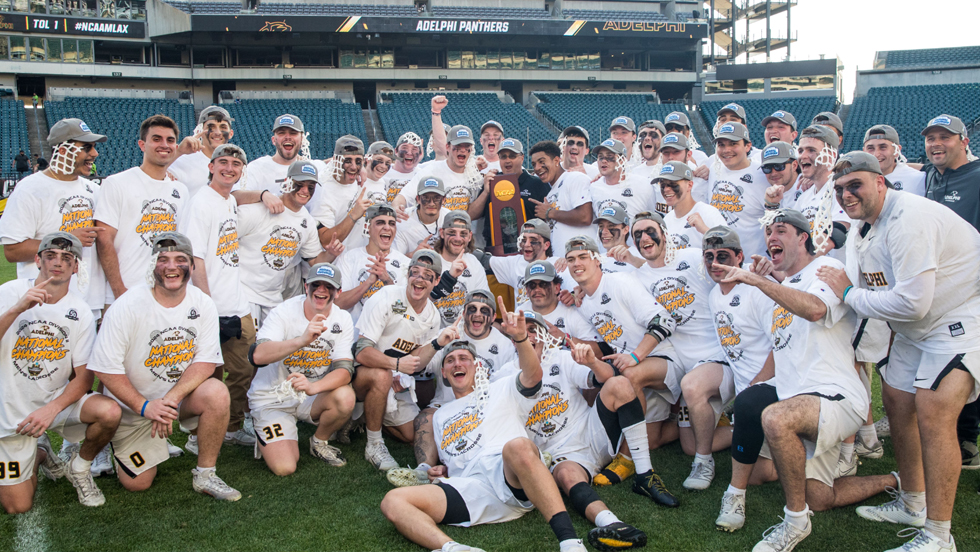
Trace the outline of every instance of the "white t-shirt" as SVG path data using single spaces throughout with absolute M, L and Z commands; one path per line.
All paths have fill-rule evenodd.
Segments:
M 734 374 L 735 389 L 738 394 L 747 387 L 763 367 L 772 349 L 771 331 L 772 315 L 775 302 L 755 287 L 744 284 L 737 284 L 727 295 L 721 292 L 721 287 L 716 285 L 709 294 L 709 304 L 718 341 Z
M 905 191 L 922 197 L 925 193 L 925 173 L 921 171 L 916 170 L 904 163 L 898 163 L 892 173 L 884 176 L 894 185 L 896 190 Z
M 549 452 L 556 457 L 565 452 L 576 452 L 584 449 L 588 450 L 591 445 L 585 438 L 583 429 L 590 415 L 591 408 L 581 393 L 582 389 L 592 389 L 590 382 L 591 369 L 575 362 L 570 352 L 560 350 L 552 353 L 546 362 L 542 360 L 543 377 L 541 390 L 538 394 L 538 400 L 529 412 L 526 428 L 531 438 L 540 450 Z
M 373 256 L 369 254 L 364 247 L 345 251 L 336 259 L 335 264 L 341 275 L 343 290 L 351 290 L 355 288 L 361 283 L 369 279 L 368 266 Z M 386 267 L 389 276 L 395 285 L 405 285 L 407 281 L 407 271 L 410 259 L 393 249 L 387 254 Z M 372 296 L 385 286 L 379 279 L 368 289 L 357 303 L 349 309 L 352 317 L 356 323 L 361 313 L 361 309 Z
M 407 256 L 416 250 L 420 242 L 425 240 L 431 248 L 439 238 L 439 230 L 445 217 L 450 211 L 441 207 L 437 220 L 431 223 L 426 224 L 421 221 L 417 213 L 418 207 L 417 205 L 407 211 L 409 219 L 397 223 L 394 246 L 392 248 Z
M 0 340 L 0 389 L 3 389 L 4 400 L 0 402 L 0 438 L 16 434 L 17 426 L 33 412 L 61 395 L 76 367 L 88 364 L 96 336 L 96 327 L 91 308 L 81 296 L 70 292 L 55 304 L 41 304 L 31 308 L 16 317 Z M 0 286 L 0 312 L 5 312 L 16 304 L 37 282 L 33 278 L 13 280 Z
M 198 193 L 189 203 L 186 216 L 181 223 L 181 231 L 191 242 L 195 257 L 203 259 L 206 270 L 209 290 L 220 316 L 244 316 L 250 312 L 247 300 L 241 285 L 240 255 L 238 229 L 238 212 L 237 203 L 233 194 L 225 198 L 209 186 Z
M 248 302 L 269 307 L 282 303 L 282 293 L 287 270 L 298 263 L 300 259 L 313 259 L 322 252 L 315 221 L 303 206 L 296 213 L 287 208 L 280 214 L 272 214 L 263 204 L 251 204 L 238 207 L 238 225 L 241 271 L 240 276 L 244 294 Z
M 547 321 L 576 339 L 587 341 L 601 342 L 602 338 L 598 334 L 596 330 L 577 308 L 569 307 L 559 301 L 554 310 L 547 314 L 538 313 Z M 530 302 L 518 306 L 518 310 L 530 311 L 534 310 Z
M 470 253 L 464 253 L 463 257 L 466 267 L 458 278 L 453 290 L 449 295 L 435 301 L 435 305 L 440 314 L 442 327 L 448 326 L 455 322 L 462 312 L 466 294 L 471 291 L 480 289 L 489 291 L 489 285 L 485 270 L 475 256 Z M 444 271 L 448 271 L 454 259 L 447 259 L 443 257 L 442 262 Z
M 527 301 L 527 296 L 524 284 L 525 269 L 529 263 L 522 255 L 518 254 L 505 257 L 491 257 L 489 261 L 490 267 L 494 275 L 498 282 L 513 287 L 515 294 L 515 304 L 521 304 Z M 548 260 L 554 264 L 554 258 Z
M 732 171 L 722 166 L 712 172 L 709 180 L 710 204 L 721 212 L 730 227 L 737 231 L 746 260 L 757 254 L 766 257 L 765 236 L 759 220 L 764 214 L 764 195 L 769 183 L 758 165 L 750 163 L 747 168 L 737 171 Z
M 637 293 L 644 286 L 633 274 L 617 273 L 603 275 L 599 285 L 592 295 L 584 295 L 580 310 L 581 314 L 589 321 L 603 339 L 608 344 L 618 353 L 631 353 L 639 345 L 647 331 L 648 324 L 653 320 L 659 319 L 659 325 L 669 332 L 674 331 L 675 323 L 669 312 L 648 293 Z M 670 340 L 666 339 L 656 347 L 654 353 L 675 358 Z
M 168 171 L 174 175 L 178 180 L 187 186 L 189 193 L 189 199 L 198 193 L 200 190 L 209 185 L 209 170 L 210 158 L 201 151 L 200 151 L 178 157 L 168 168 Z
M 4 216 L 0 218 L 0 241 L 5 245 L 17 244 L 31 239 L 40 239 L 51 232 L 62 231 L 69 232 L 82 228 L 94 226 L 93 218 L 98 187 L 88 180 L 81 178 L 69 182 L 58 181 L 38 172 L 21 180 L 7 200 Z M 95 245 L 83 248 L 81 262 L 89 276 L 88 286 L 83 289 L 79 287 L 77 275 L 72 277 L 70 289 L 85 299 L 91 309 L 102 309 L 105 304 L 105 284 L 101 266 L 98 260 Z M 17 278 L 35 278 L 39 273 L 37 265 L 32 261 L 17 263 Z
M 582 205 L 592 201 L 590 191 L 591 179 L 583 173 L 575 172 L 564 172 L 553 185 L 545 200 L 548 204 L 562 211 L 570 211 Z M 551 240 L 554 248 L 563 250 L 564 245 L 568 239 L 584 233 L 588 230 L 589 226 L 573 226 L 550 219 L 548 221 L 552 233 Z
M 408 354 L 417 347 L 423 346 L 438 336 L 440 328 L 439 315 L 431 301 L 427 297 L 422 312 L 416 312 L 409 302 L 405 287 L 400 285 L 384 286 L 366 302 L 362 315 L 357 319 L 356 326 L 361 337 L 369 339 L 375 343 L 375 348 L 390 357 L 397 358 Z
M 310 214 L 318 223 L 328 228 L 332 228 L 346 217 L 350 211 L 353 204 L 362 189 L 355 183 L 345 185 L 340 183 L 330 175 L 321 175 L 320 180 L 321 185 L 316 187 L 320 196 L 314 207 L 306 207 Z M 364 222 L 363 217 L 355 222 L 348 236 L 344 241 L 344 245 L 349 248 L 353 246 L 354 241 L 350 238 L 359 232 L 363 233 Z
M 653 187 L 649 182 L 639 178 L 628 176 L 625 180 L 613 185 L 608 185 L 603 177 L 590 185 L 594 215 L 597 217 L 603 208 L 613 205 L 618 206 L 626 211 L 632 221 L 639 212 L 654 211 L 656 206 Z
M 419 168 L 415 175 L 405 186 L 399 194 L 406 199 L 408 207 L 415 206 L 419 183 L 426 178 L 434 176 L 442 180 L 446 192 L 443 207 L 449 210 L 467 210 L 471 201 L 478 196 L 481 190 L 468 184 L 465 173 L 458 173 L 449 168 L 447 160 L 429 162 Z M 482 187 L 482 180 L 479 185 Z
M 826 304 L 827 312 L 821 320 L 812 323 L 776 304 L 771 317 L 771 329 L 775 366 L 774 382 L 780 400 L 807 393 L 816 393 L 827 398 L 843 396 L 860 416 L 866 416 L 868 407 L 868 392 L 854 368 L 855 358 L 851 340 L 856 324 L 856 317 L 853 311 L 837 298 L 831 287 L 815 276 L 820 266 L 843 269 L 845 265 L 834 259 L 823 256 L 815 259 L 797 274 L 787 276 L 782 285 L 814 295 Z
M 511 339 L 495 328 L 491 328 L 490 333 L 482 339 L 475 339 L 466 333 L 465 326 L 461 324 L 461 338 L 470 342 L 476 351 L 477 357 L 488 368 L 488 377 L 493 380 L 500 376 L 501 368 L 517 359 L 517 352 L 514 344 Z M 445 354 L 445 348 L 435 354 L 427 367 L 426 374 L 433 377 L 435 383 L 434 404 L 444 405 L 456 399 L 451 387 L 445 385 L 442 375 L 442 365 Z
M 661 187 L 657 184 L 653 183 L 653 180 L 658 177 L 662 168 L 662 163 L 659 162 L 653 165 L 648 165 L 645 161 L 631 168 L 628 177 L 635 180 L 649 183 L 653 189 L 654 200 L 656 212 L 663 214 L 667 213 L 672 209 L 666 203 L 663 197 Z
M 323 325 L 325 330 L 316 340 L 294 352 L 282 360 L 269 365 L 257 368 L 248 393 L 249 406 L 253 409 L 280 402 L 273 390 L 293 373 L 301 373 L 311 382 L 317 382 L 337 367 L 331 365 L 334 361 L 351 360 L 354 335 L 353 323 L 349 314 L 333 305 Z M 304 311 L 305 296 L 296 296 L 273 308 L 256 334 L 256 342 L 268 341 L 281 342 L 302 336 L 309 324 Z
M 289 164 L 283 165 L 276 162 L 272 156 L 265 156 L 254 160 L 247 165 L 244 178 L 233 186 L 233 191 L 243 190 L 256 191 L 265 190 L 274 195 L 279 196 L 282 192 L 281 186 L 287 176 Z M 312 213 L 320 203 L 322 196 L 322 185 L 317 187 L 305 208 Z M 316 160 L 310 160 L 317 168 L 321 185 L 329 177 L 327 168 L 323 162 Z
M 699 166 L 703 165 L 708 162 L 709 156 L 700 149 L 691 149 L 692 156 L 692 160 Z
M 141 285 L 128 289 L 105 314 L 88 367 L 93 372 L 111 374 L 124 374 L 136 390 L 147 400 L 161 399 L 177 382 L 190 365 L 199 362 L 223 364 L 219 340 L 218 315 L 213 301 L 198 288 L 187 286 L 184 300 L 174 308 L 166 308 L 157 302 L 148 286 Z M 124 412 L 139 416 L 120 402 Z M 107 388 L 106 395 L 115 398 Z
M 663 216 L 668 232 L 673 240 L 675 248 L 679 250 L 691 247 L 700 249 L 703 245 L 703 234 L 687 222 L 687 218 L 696 213 L 700 215 L 703 221 L 709 229 L 721 225 L 727 225 L 727 221 L 718 209 L 708 204 L 698 201 L 685 216 L 679 217 L 674 210 Z
M 417 174 L 419 169 L 419 164 L 412 171 L 407 173 L 399 172 L 393 165 L 389 171 L 383 178 L 386 194 L 386 202 L 393 203 L 395 198 L 401 191 L 407 183 L 413 179 Z M 414 195 L 410 200 L 414 203 Z M 406 199 L 409 199 L 406 194 Z
M 833 221 L 850 224 L 851 220 L 846 214 L 839 204 L 834 191 L 832 182 L 828 181 L 818 191 L 816 184 L 806 190 L 801 192 L 794 203 L 791 208 L 801 212 L 807 218 L 810 223 L 811 231 L 813 230 L 813 223 L 822 203 L 828 195 L 830 197 Z
M 119 261 L 119 269 L 123 283 L 127 289 L 145 283 L 145 277 L 151 257 L 152 238 L 161 232 L 176 231 L 184 216 L 184 209 L 189 193 L 185 185 L 178 181 L 152 179 L 137 166 L 106 178 L 102 184 L 95 211 L 95 219 L 117 229 L 114 245 Z M 112 291 L 106 286 L 107 303 L 112 303 Z
M 633 274 L 643 286 L 670 314 L 676 325 L 670 338 L 685 372 L 690 371 L 701 361 L 723 361 L 724 355 L 717 347 L 708 300 L 708 296 L 715 283 L 700 270 L 702 252 L 701 248 L 689 248 L 677 252 L 671 263 L 661 268 L 654 268 L 646 263 Z
M 583 165 L 584 169 L 584 173 L 578 170 L 574 171 L 570 171 L 562 162 L 561 164 L 562 169 L 568 172 L 576 172 L 580 174 L 585 174 L 590 182 L 599 176 L 599 171 L 595 164 L 586 163 Z

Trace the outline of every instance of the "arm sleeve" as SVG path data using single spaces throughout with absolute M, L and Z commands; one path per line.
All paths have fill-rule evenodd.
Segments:
M 564 194 L 559 193 L 559 208 L 566 211 L 574 209 L 582 205 L 592 201 L 590 190 L 591 183 L 589 177 L 583 174 L 579 178 L 578 174 L 573 173 L 566 177 L 563 188 Z
M 824 317 L 818 322 L 828 328 L 832 327 L 847 313 L 847 307 L 837 296 L 831 288 L 822 281 L 814 277 L 807 289 L 801 291 L 817 297 L 826 305 L 826 311 Z M 844 268 L 841 266 L 833 266 L 836 268 Z
M 702 213 L 702 219 L 709 228 L 712 228 L 718 226 L 727 226 L 727 222 L 718 210 L 712 207 L 708 209 L 704 209 Z
M 516 256 L 508 257 L 500 257 L 492 256 L 489 260 L 490 267 L 498 282 L 516 288 L 517 283 L 514 279 L 514 272 L 512 268 L 512 264 L 515 259 L 519 258 L 523 259 L 523 257 Z
M 935 290 L 936 273 L 933 269 L 908 279 L 898 281 L 893 289 L 881 291 L 853 287 L 847 294 L 846 304 L 852 308 L 860 318 L 874 318 L 902 322 L 912 322 L 920 320 L 926 315 L 932 303 Z
M 337 213 L 330 200 L 322 196 L 318 204 L 309 209 L 310 214 L 319 226 L 320 225 L 326 228 L 333 228 L 337 223 Z M 357 225 L 355 222 L 355 229 Z

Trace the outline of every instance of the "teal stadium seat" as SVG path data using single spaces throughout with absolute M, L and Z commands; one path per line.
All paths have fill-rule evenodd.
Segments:
M 917 50 L 899 50 L 886 52 L 885 63 L 885 68 L 911 68 L 916 67 L 931 68 L 957 66 L 980 66 L 980 46 L 967 46 L 965 47 L 921 49 Z
M 27 155 L 31 153 L 24 105 L 23 101 L 4 99 L 0 101 L 0 152 L 3 156 L 0 166 L 0 179 L 17 178 L 18 174 L 14 169 L 12 160 L 22 149 Z

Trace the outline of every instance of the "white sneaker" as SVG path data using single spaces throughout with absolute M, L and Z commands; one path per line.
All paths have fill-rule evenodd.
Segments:
M 92 474 L 92 477 L 99 477 L 103 475 L 111 475 L 115 473 L 113 466 L 111 451 L 109 446 L 107 444 L 97 455 L 93 461 L 90 470 Z
M 315 443 L 312 436 L 310 439 L 310 451 L 311 455 L 323 461 L 331 466 L 338 467 L 342 467 L 346 465 L 347 461 L 342 452 L 337 448 L 330 445 L 325 442 Z
M 853 476 L 857 474 L 858 464 L 858 458 L 856 453 L 852 453 L 851 459 L 848 463 L 842 456 L 839 457 L 835 472 L 834 479 L 837 479 L 842 477 Z
M 443 548 L 431 551 L 434 552 L 486 552 L 482 549 L 472 547 L 458 543 L 454 543 L 448 544 L 448 549 L 445 545 Z
M 70 460 L 72 453 L 80 450 L 80 443 L 72 443 L 66 440 L 63 440 L 61 449 L 58 455 L 61 460 L 66 463 Z
M 366 445 L 364 458 L 381 471 L 386 471 L 399 467 L 398 463 L 391 455 L 383 442 L 375 445 Z
M 250 413 L 245 413 L 245 415 L 241 426 L 241 430 L 249 434 L 254 436 L 255 434 L 252 416 Z
M 184 454 L 184 450 L 174 445 L 170 440 L 170 438 L 167 438 L 167 445 L 168 451 L 170 458 L 174 458 L 182 456 Z
M 48 435 L 45 433 L 37 440 L 37 448 L 46 452 L 46 458 L 39 468 L 42 474 L 49 479 L 53 481 L 65 476 L 67 469 L 65 461 L 53 452 Z
M 911 528 L 907 528 L 898 532 L 898 536 L 904 537 L 915 536 L 912 540 L 899 547 L 885 552 L 956 552 L 955 540 L 950 535 L 950 543 L 945 543 L 940 539 L 927 531 Z
M 887 416 L 886 416 L 874 423 L 876 433 L 879 438 L 884 437 L 890 437 L 890 424 L 889 420 Z
M 219 500 L 235 501 L 239 500 L 242 496 L 240 492 L 230 487 L 216 475 L 216 471 L 211 469 L 199 472 L 196 468 L 192 470 L 193 477 L 192 486 L 195 491 L 203 494 L 207 494 Z
M 855 440 L 855 455 L 861 458 L 878 459 L 883 457 L 884 452 L 882 442 L 877 439 L 874 443 L 869 445 L 864 442 L 859 433 Z
M 722 503 L 720 513 L 715 522 L 716 528 L 722 531 L 733 532 L 741 529 L 744 525 L 746 516 L 745 513 L 746 494 L 735 494 L 726 491 L 722 498 Z
M 562 549 L 561 552 L 588 552 L 588 550 L 585 546 L 583 541 L 581 539 L 577 539 L 576 544 L 566 548 Z
M 859 516 L 867 520 L 892 523 L 911 526 L 920 528 L 924 527 L 926 516 L 925 508 L 919 512 L 911 511 L 901 497 L 901 491 L 886 487 L 886 491 L 894 499 L 879 506 L 863 506 L 857 507 L 856 511 Z
M 708 489 L 715 475 L 715 467 L 713 462 L 702 462 L 696 461 L 692 463 L 692 469 L 689 476 L 683 483 L 683 487 L 688 490 L 695 491 L 700 491 Z
M 428 477 L 427 471 L 419 468 L 412 469 L 405 467 L 398 467 L 387 471 L 386 476 L 387 480 L 395 487 L 406 487 L 422 485 L 431 483 Z
M 335 434 L 334 440 L 341 444 L 350 444 L 351 440 L 351 435 L 357 433 L 362 433 L 365 431 L 364 424 L 364 418 L 362 417 L 356 420 L 354 419 L 349 419 Z
M 795 527 L 784 519 L 782 523 L 770 527 L 763 535 L 763 540 L 758 543 L 753 547 L 752 552 L 790 552 L 806 537 L 812 532 L 812 524 L 809 518 L 813 514 L 810 512 L 807 518 L 807 523 L 806 528 L 802 530 Z
M 197 456 L 199 452 L 197 439 L 197 435 L 189 435 L 186 443 L 184 449 L 188 452 L 196 456 Z
M 83 506 L 95 507 L 103 505 L 105 501 L 104 495 L 94 482 L 91 470 L 85 470 L 77 472 L 70 469 L 71 462 L 79 455 L 76 450 L 72 455 L 66 467 L 65 476 L 72 484 L 75 488 L 80 502 Z
M 254 433 L 248 432 L 247 433 L 243 427 L 234 432 L 226 432 L 224 439 L 224 444 L 235 444 L 243 446 L 253 446 L 256 440 Z

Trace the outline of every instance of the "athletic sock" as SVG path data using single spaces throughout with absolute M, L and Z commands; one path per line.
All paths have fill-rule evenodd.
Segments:
M 701 463 L 713 466 L 714 463 L 712 454 L 703 455 L 695 453 L 695 463 Z
M 321 440 L 315 437 L 315 436 L 316 435 L 312 436 L 312 441 L 315 445 L 326 444 L 328 443 L 328 440 L 324 439 L 325 440 Z
M 448 550 L 454 545 L 460 544 L 455 541 L 451 540 L 443 544 L 440 550 L 446 551 L 444 550 Z
M 607 509 L 600 512 L 596 515 L 595 522 L 596 527 L 605 527 L 614 523 L 620 522 L 620 519 L 610 510 Z
M 844 461 L 849 463 L 852 459 L 854 454 L 855 445 L 854 443 L 842 442 L 841 447 L 841 456 L 844 460 Z
M 74 459 L 72 460 L 70 468 L 74 472 L 79 473 L 89 471 L 92 465 L 92 461 L 83 459 L 80 454 L 76 454 Z
M 204 467 L 198 466 L 191 472 L 195 475 L 207 475 L 210 471 L 210 473 L 214 473 L 216 471 L 216 467 Z
M 433 467 L 426 463 L 421 463 L 414 469 L 417 471 L 424 471 L 426 472 Z
M 740 489 L 735 487 L 730 484 L 727 489 L 726 492 L 731 494 L 744 496 L 746 493 L 746 489 Z
M 367 436 L 367 446 L 376 445 L 383 445 L 383 439 L 381 430 L 377 431 L 366 430 Z
M 806 505 L 803 511 L 797 512 L 789 510 L 788 507 L 784 506 L 785 519 L 787 523 L 798 529 L 803 530 L 807 527 L 809 509 Z
M 918 492 L 902 491 L 902 498 L 908 508 L 914 512 L 922 512 L 926 507 L 926 501 L 925 492 Z
M 868 445 L 871 445 L 878 442 L 878 438 L 874 424 L 862 425 L 858 432 L 858 435 L 862 442 Z
M 577 548 L 580 549 L 582 545 L 581 539 L 574 538 L 570 539 L 564 540 L 560 542 L 560 552 L 564 552 L 567 550 L 573 550 Z
M 566 511 L 561 511 L 553 516 L 549 521 L 549 524 L 559 541 L 562 542 L 569 540 L 577 540 L 577 536 L 569 515 Z
M 649 444 L 646 428 L 646 424 L 643 420 L 637 423 L 623 429 L 622 432 L 628 445 L 631 456 L 635 466 L 636 473 L 641 474 L 652 470 L 652 464 L 650 458 Z
M 942 540 L 946 543 L 949 543 L 951 539 L 951 520 L 943 521 L 938 521 L 926 518 L 924 529 L 936 537 Z

